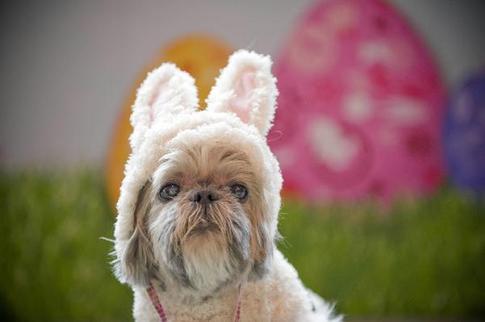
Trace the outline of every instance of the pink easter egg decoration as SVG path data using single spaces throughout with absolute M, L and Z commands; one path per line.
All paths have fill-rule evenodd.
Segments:
M 418 195 L 431 192 L 439 185 L 443 176 L 443 164 L 441 156 L 440 133 L 445 90 L 435 63 L 418 35 L 398 12 L 383 0 L 328 0 L 316 2 L 302 17 L 279 56 L 274 68 L 280 93 L 275 123 L 269 137 L 270 144 L 280 162 L 287 188 L 310 200 L 354 200 L 371 197 L 387 203 L 399 194 Z

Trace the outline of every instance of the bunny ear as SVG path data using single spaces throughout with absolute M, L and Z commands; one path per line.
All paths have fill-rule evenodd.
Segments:
M 166 119 L 175 114 L 195 112 L 198 106 L 197 90 L 192 77 L 187 73 L 177 68 L 174 64 L 169 63 L 165 63 L 156 69 L 150 72 L 138 90 L 130 120 L 133 127 L 133 132 L 130 138 L 130 142 L 133 150 L 137 149 L 143 141 L 146 131 L 151 128 L 154 124 L 160 120 Z
M 272 124 L 276 107 L 276 99 L 278 92 L 276 86 L 276 80 L 271 73 L 271 60 L 269 56 L 265 56 L 243 50 L 234 53 L 229 59 L 228 65 L 222 71 L 210 93 L 207 100 L 207 109 L 213 111 L 234 113 L 244 122 L 255 126 L 263 136 L 266 136 Z

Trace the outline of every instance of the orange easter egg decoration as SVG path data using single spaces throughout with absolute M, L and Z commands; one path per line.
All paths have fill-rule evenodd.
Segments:
M 145 78 L 147 73 L 155 68 L 164 62 L 173 62 L 180 68 L 193 76 L 199 93 L 199 106 L 203 107 L 205 100 L 219 73 L 219 71 L 227 62 L 229 56 L 232 51 L 228 45 L 211 37 L 202 35 L 190 35 L 174 41 L 161 51 L 154 61 L 143 70 L 138 77 L 127 99 L 124 104 L 115 127 L 110 145 L 108 151 L 106 162 L 105 176 L 107 193 L 110 203 L 114 208 L 119 196 L 119 190 L 123 177 L 125 164 L 130 152 L 129 139 L 132 129 L 129 119 L 131 112 L 131 108 L 134 102 L 136 95 L 136 91 Z

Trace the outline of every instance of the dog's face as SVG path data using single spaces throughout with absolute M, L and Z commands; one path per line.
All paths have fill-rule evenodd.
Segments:
M 264 232 L 264 204 L 262 198 L 262 178 L 257 172 L 249 156 L 244 152 L 229 144 L 220 141 L 210 140 L 205 144 L 196 143 L 180 145 L 162 158 L 159 166 L 147 184 L 147 192 L 140 195 L 140 217 L 146 219 L 137 221 L 138 228 L 146 232 L 150 242 L 143 247 L 151 247 L 158 267 L 162 267 L 176 281 L 187 287 L 213 292 L 223 286 L 239 280 L 244 273 L 255 265 L 257 270 L 268 254 L 267 236 Z
M 274 247 L 281 180 L 278 166 L 264 139 L 273 118 L 275 93 L 274 80 L 269 71 L 269 59 L 250 53 L 240 53 L 222 73 L 209 98 L 207 112 L 186 111 L 180 107 L 193 99 L 186 99 L 190 92 L 184 91 L 177 96 L 173 92 L 179 90 L 174 81 L 165 91 L 159 88 L 163 81 L 146 81 L 138 93 L 149 97 L 143 101 L 138 98 L 133 114 L 134 131 L 131 141 L 134 152 L 128 164 L 118 207 L 120 213 L 115 231 L 119 278 L 134 285 L 145 285 L 154 280 L 169 287 L 175 286 L 205 296 L 248 278 L 260 278 L 264 275 Z M 159 117 L 158 107 L 171 112 L 170 118 Z M 177 71 L 178 83 L 188 76 Z M 160 118 L 158 131 L 150 124 Z M 147 82 L 158 87 L 146 90 Z M 163 96 L 166 91 L 168 98 Z

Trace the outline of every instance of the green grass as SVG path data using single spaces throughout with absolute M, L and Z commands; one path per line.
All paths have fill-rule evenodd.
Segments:
M 297 269 L 305 283 L 326 298 L 335 300 L 340 311 L 349 315 L 381 317 L 389 316 L 458 317 L 485 317 L 485 210 L 462 199 L 455 192 L 446 189 L 433 198 L 417 202 L 400 203 L 384 214 L 369 206 L 361 205 L 336 206 L 324 208 L 311 208 L 295 202 L 288 203 L 283 209 L 279 227 L 286 241 L 280 247 Z
M 0 298 L 3 313 L 12 319 L 26 321 L 115 321 L 128 320 L 131 314 L 130 291 L 115 280 L 111 272 L 108 254 L 112 246 L 108 242 L 98 239 L 102 236 L 112 236 L 113 215 L 107 204 L 102 183 L 96 173 L 83 172 L 76 174 L 26 174 L 2 176 L 0 182 L 0 204 L 2 208 L 0 220 L 0 248 L 1 260 Z
M 380 213 L 371 205 L 336 205 L 324 207 L 312 207 L 296 201 L 285 201 L 280 222 L 280 230 L 284 238 L 279 247 L 296 267 L 305 283 L 326 298 L 337 302 L 337 309 L 349 316 L 387 317 L 406 316 L 485 318 L 485 209 L 462 198 L 452 189 L 444 189 L 432 198 L 416 202 L 403 202 L 393 207 L 386 213 Z M 98 238 L 102 236 L 111 237 L 114 218 L 105 198 L 102 177 L 96 171 L 81 171 L 76 173 L 29 173 L 0 175 L 0 265 L 0 320 L 43 321 L 122 321 L 131 319 L 131 292 L 127 287 L 119 284 L 112 275 L 108 255 L 112 245 Z

